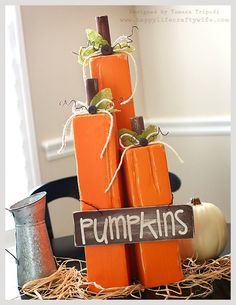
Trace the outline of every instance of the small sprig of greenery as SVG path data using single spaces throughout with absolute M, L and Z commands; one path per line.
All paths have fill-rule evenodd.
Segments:
M 96 106 L 98 110 L 99 109 L 103 109 L 109 111 L 110 113 L 119 112 L 120 110 L 113 108 L 109 107 L 111 106 L 111 103 L 108 101 L 104 101 L 97 106 L 98 103 L 104 99 L 108 99 L 112 101 L 113 97 L 112 98 L 112 93 L 110 88 L 104 88 L 96 94 L 93 98 L 90 103 L 90 106 Z
M 136 132 L 129 129 L 124 128 L 119 130 L 119 137 L 125 134 L 128 134 L 134 137 L 138 142 L 137 142 L 131 137 L 127 136 L 123 136 L 121 141 L 124 146 L 137 145 L 137 144 L 141 138 L 145 138 L 147 139 L 149 143 L 155 141 L 157 138 L 160 131 L 160 130 L 159 126 L 158 128 L 154 125 L 150 124 L 152 125 L 147 126 L 144 131 L 140 134 L 137 134 Z M 150 137 L 149 136 L 153 133 L 157 133 L 157 134 Z
M 102 47 L 108 44 L 107 40 L 106 40 L 96 31 L 92 29 L 86 29 L 86 33 L 88 44 L 86 47 L 80 47 L 78 55 L 78 61 L 80 64 L 84 64 L 85 59 L 97 51 L 101 50 Z M 114 46 L 113 47 L 113 51 L 121 51 L 132 52 L 136 49 L 130 45 L 130 40 L 128 39 L 124 39 L 118 43 Z
M 83 64 L 85 59 L 90 55 L 97 51 L 103 46 L 108 44 L 107 40 L 103 39 L 103 38 L 99 33 L 94 30 L 90 29 L 86 29 L 86 33 L 88 44 L 88 46 L 84 47 L 80 47 L 79 52 L 78 60 L 80 64 Z

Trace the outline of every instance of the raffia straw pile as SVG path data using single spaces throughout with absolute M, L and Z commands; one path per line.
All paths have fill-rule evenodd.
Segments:
M 213 286 L 212 284 L 214 280 L 219 280 L 224 279 L 230 281 L 231 267 L 231 255 L 226 255 L 216 259 L 211 259 L 202 263 L 198 263 L 194 260 L 189 258 L 183 263 L 184 278 L 182 281 L 170 284 L 171 285 L 161 286 L 154 289 L 147 289 L 155 292 L 156 296 L 165 299 L 181 299 L 200 298 L 204 298 L 213 292 Z
M 26 283 L 21 289 L 21 293 L 29 296 L 34 299 L 47 300 L 54 300 L 59 299 L 63 300 L 74 299 L 86 299 L 84 300 L 97 299 L 134 298 L 141 299 L 145 288 L 140 284 L 135 284 L 124 287 L 116 287 L 109 289 L 102 289 L 102 287 L 94 283 L 99 289 L 101 289 L 99 293 L 95 293 L 88 290 L 89 284 L 91 284 L 87 280 L 86 268 L 83 268 L 84 262 L 80 260 L 72 259 L 67 259 L 59 265 L 58 270 L 48 277 L 43 278 Z M 231 258 L 228 254 L 217 259 L 213 259 L 200 263 L 199 263 L 192 259 L 187 259 L 183 264 L 184 280 L 169 285 L 157 287 L 153 289 L 145 289 L 156 295 L 156 298 L 165 299 L 178 299 L 203 298 L 207 296 L 213 292 L 213 287 L 212 282 L 215 280 L 224 279 L 230 281 L 230 265 Z M 74 267 L 68 267 L 67 264 L 71 262 L 76 262 L 80 264 L 80 269 L 78 270 Z

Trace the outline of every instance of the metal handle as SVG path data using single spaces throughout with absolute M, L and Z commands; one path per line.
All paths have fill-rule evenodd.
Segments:
M 5 248 L 5 251 L 8 253 L 13 257 L 14 257 L 14 258 L 16 261 L 17 265 L 19 265 L 19 261 L 10 251 Z

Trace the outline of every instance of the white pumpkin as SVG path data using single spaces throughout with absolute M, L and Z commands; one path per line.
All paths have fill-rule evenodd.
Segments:
M 227 225 L 223 214 L 220 209 L 211 203 L 201 202 L 198 198 L 190 200 L 193 206 L 194 224 L 194 239 L 182 240 L 180 242 L 180 250 L 181 258 L 184 259 L 188 257 L 196 258 L 200 261 L 207 259 L 214 258 L 218 256 L 224 249 L 226 245 L 228 237 Z

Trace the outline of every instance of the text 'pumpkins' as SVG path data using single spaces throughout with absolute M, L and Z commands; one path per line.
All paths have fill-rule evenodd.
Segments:
M 212 258 L 216 258 L 224 249 L 226 245 L 228 237 L 227 230 L 227 225 L 223 214 L 220 209 L 211 203 L 202 202 L 197 198 L 191 199 L 191 204 L 193 205 L 194 221 L 195 232 L 193 239 L 181 240 L 180 243 L 180 249 L 181 257 L 183 260 L 187 258 L 195 258 L 200 261 Z

